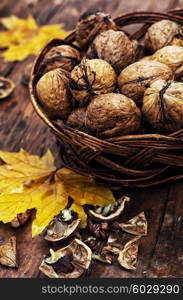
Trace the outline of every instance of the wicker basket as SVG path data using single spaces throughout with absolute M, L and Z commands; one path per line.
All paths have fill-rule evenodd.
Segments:
M 61 143 L 62 149 L 61 154 L 64 165 L 84 175 L 90 175 L 94 177 L 108 182 L 108 183 L 128 186 L 145 187 L 151 186 L 167 182 L 174 181 L 183 177 L 183 129 L 169 135 L 153 134 L 145 134 L 120 136 L 104 140 L 90 135 L 81 131 L 73 129 L 61 123 L 59 127 L 55 125 L 53 121 L 49 119 L 42 109 L 36 96 L 35 89 L 36 84 L 40 77 L 39 72 L 40 65 L 44 56 L 49 50 L 53 46 L 64 44 L 72 44 L 75 40 L 75 34 L 74 32 L 64 40 L 55 39 L 45 46 L 45 47 L 37 58 L 34 65 L 31 77 L 30 90 L 32 103 L 36 112 L 46 124 L 50 127 Z M 127 14 L 115 19 L 116 24 L 121 28 L 128 25 L 136 23 L 143 23 L 143 26 L 136 32 L 130 36 L 135 39 L 141 39 L 149 26 L 153 23 L 162 19 L 169 19 L 183 25 L 183 10 L 175 10 L 168 13 L 158 13 L 142 12 Z

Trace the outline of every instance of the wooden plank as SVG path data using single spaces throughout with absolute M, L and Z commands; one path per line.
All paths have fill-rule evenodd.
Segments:
M 162 220 L 159 229 L 158 239 L 154 251 L 152 259 L 150 264 L 148 273 L 149 277 L 183 277 L 183 257 L 182 253 L 183 243 L 183 185 L 182 180 L 181 182 L 177 182 L 172 185 L 168 194 L 167 202 L 165 208 Z

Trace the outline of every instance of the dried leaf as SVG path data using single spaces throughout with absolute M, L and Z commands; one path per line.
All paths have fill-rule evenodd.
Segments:
M 36 214 L 36 218 L 33 222 L 32 227 L 32 236 L 34 237 L 42 232 L 44 229 L 51 221 L 54 217 L 56 215 L 63 209 L 64 209 L 67 204 L 69 195 L 68 194 L 62 182 L 58 180 L 57 176 L 55 174 L 55 180 L 53 184 L 49 186 L 48 184 L 45 184 L 46 192 L 36 199 L 34 206 L 37 210 Z
M 17 237 L 13 236 L 11 238 L 7 240 L 4 244 L 0 245 L 0 264 L 5 265 L 3 266 L 14 267 L 12 268 L 17 267 L 17 262 L 16 245 L 16 238 Z
M 13 16 L 8 17 L 0 19 L 0 23 L 8 30 L 4 31 L 0 31 L 0 48 L 9 48 L 4 51 L 2 55 L 5 61 L 16 61 L 14 60 L 20 61 L 24 59 L 31 54 L 37 55 L 42 48 L 47 42 L 53 38 L 57 38 L 64 39 L 68 33 L 62 29 L 61 25 L 52 25 L 38 26 L 38 25 L 32 16 L 30 16 L 26 19 L 21 19 L 13 15 Z
M 144 212 L 141 212 L 136 216 L 128 221 L 124 223 L 120 223 L 119 225 L 122 230 L 131 234 L 139 236 L 146 236 L 147 234 L 147 221 Z
M 7 152 L 0 151 L 0 158 L 5 164 L 0 167 L 0 193 L 15 193 L 18 191 L 15 189 L 19 188 L 18 192 L 21 192 L 23 189 L 23 185 L 29 181 L 34 180 L 38 180 L 43 178 L 47 178 L 50 174 L 56 170 L 54 163 L 54 159 L 49 149 L 46 154 L 41 158 L 35 155 L 31 155 L 27 152 L 21 148 L 20 152 L 15 153 Z
M 138 251 L 138 241 L 140 238 L 140 236 L 138 236 L 134 238 L 133 239 L 126 243 L 123 250 L 119 252 L 118 259 L 118 263 L 119 261 L 120 265 L 126 269 L 135 270 L 136 268 L 137 259 Z
M 70 197 L 73 198 L 75 203 L 79 205 L 83 205 L 88 204 L 100 206 L 105 206 L 109 204 L 115 204 L 115 199 L 110 189 L 107 188 L 104 184 L 96 183 L 93 178 L 85 176 L 80 175 L 70 170 L 67 170 L 67 176 L 65 173 L 65 169 L 62 169 L 57 172 L 58 177 L 64 182 L 65 187 L 68 189 Z
M 54 162 L 54 158 L 49 150 L 41 159 L 39 156 L 29 154 L 22 149 L 19 153 L 14 153 L 4 152 L 0 151 L 0 158 L 5 164 L 0 167 L 0 220 L 5 223 L 10 222 L 19 214 L 24 212 L 29 209 L 36 208 L 36 217 L 32 225 L 32 235 L 33 237 L 41 233 L 47 225 L 51 222 L 55 215 L 59 214 L 67 205 L 69 196 L 74 200 L 71 209 L 78 213 L 78 216 L 81 220 L 81 227 L 85 227 L 87 217 L 84 211 L 83 205 L 88 204 L 101 205 L 114 204 L 115 200 L 113 194 L 108 188 L 101 184 L 97 183 L 89 177 L 81 176 L 76 173 L 66 169 L 61 169 L 57 171 Z

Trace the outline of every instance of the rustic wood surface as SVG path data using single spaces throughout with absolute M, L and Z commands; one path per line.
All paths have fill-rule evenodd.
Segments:
M 140 247 L 138 263 L 136 271 L 126 271 L 115 264 L 112 266 L 106 266 L 98 263 L 94 263 L 89 277 L 183 277 L 183 182 L 180 181 L 172 184 L 151 188 L 145 190 L 141 189 L 124 191 L 131 195 L 133 200 L 128 210 L 128 216 L 132 217 L 139 212 L 144 210 L 147 216 L 149 228 L 147 237 L 143 238 Z M 31 57 L 23 62 L 15 63 L 6 63 L 0 60 L 0 75 L 10 77 L 16 84 L 16 88 L 13 94 L 7 99 L 0 102 L 0 149 L 10 151 L 18 151 L 21 147 L 35 154 L 42 155 L 49 147 L 58 158 L 59 153 L 59 149 L 54 136 L 38 117 L 34 111 L 30 102 L 28 88 L 21 84 L 21 80 L 22 72 L 25 66 L 32 59 Z M 97 7 L 106 11 L 115 17 L 127 12 L 138 11 L 163 11 L 177 7 L 183 7 L 183 0 L 160 0 L 156 1 L 152 0 L 92 0 L 88 1 L 80 0 L 23 0 L 19 1 L 15 0 L 9 1 L 5 0 L 1 0 L 0 5 L 0 17 L 7 16 L 14 14 L 21 17 L 25 17 L 30 14 L 34 16 L 39 24 L 46 24 L 63 23 L 67 30 L 73 29 L 80 14 L 89 8 Z M 19 266 L 18 271 L 0 266 L 0 277 L 29 277 L 44 277 L 39 271 L 39 266 L 43 256 L 48 251 L 49 245 L 39 237 L 31 240 L 31 221 L 27 225 L 20 229 L 14 230 L 7 225 L 0 224 L 0 235 L 6 238 L 13 233 L 17 236 Z

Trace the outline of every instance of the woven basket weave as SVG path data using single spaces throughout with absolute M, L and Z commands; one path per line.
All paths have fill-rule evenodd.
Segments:
M 36 112 L 41 118 L 52 130 L 61 143 L 62 147 L 61 155 L 64 165 L 84 175 L 90 175 L 107 182 L 120 185 L 142 187 L 146 187 L 177 180 L 183 177 L 183 129 L 169 135 L 155 134 L 145 134 L 121 136 L 107 139 L 101 139 L 90 135 L 84 132 L 73 129 L 61 123 L 58 128 L 54 123 L 54 121 L 50 120 L 42 109 L 36 96 L 35 89 L 36 84 L 40 77 L 39 69 L 45 55 L 53 46 L 65 44 L 72 44 L 75 40 L 75 31 L 64 40 L 55 39 L 45 46 L 45 47 L 36 59 L 32 72 L 30 84 L 30 90 L 32 103 Z M 126 14 L 114 20 L 120 28 L 132 24 L 142 23 L 143 25 L 139 30 L 131 34 L 131 38 L 139 40 L 143 37 L 149 26 L 153 23 L 163 19 L 168 19 L 183 25 L 183 10 L 175 10 L 168 13 L 160 13 L 142 12 Z

